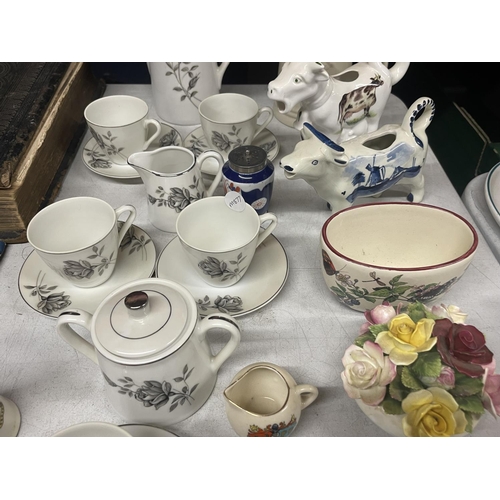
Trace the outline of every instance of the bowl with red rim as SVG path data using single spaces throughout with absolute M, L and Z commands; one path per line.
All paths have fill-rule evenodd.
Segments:
M 335 213 L 325 221 L 321 233 L 322 263 L 322 275 L 327 285 L 340 302 L 355 310 L 364 311 L 386 301 L 393 304 L 419 301 L 423 303 L 433 302 L 455 285 L 470 264 L 477 250 L 478 240 L 477 232 L 465 218 L 449 210 L 437 206 L 399 202 L 386 202 L 353 206 Z

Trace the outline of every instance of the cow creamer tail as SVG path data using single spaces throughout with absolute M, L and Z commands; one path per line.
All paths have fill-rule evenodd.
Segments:
M 416 100 L 408 110 L 404 118 L 402 125 L 402 129 L 408 133 L 412 134 L 418 146 L 424 149 L 427 147 L 428 141 L 425 130 L 433 120 L 435 109 L 434 101 L 431 98 L 423 97 Z

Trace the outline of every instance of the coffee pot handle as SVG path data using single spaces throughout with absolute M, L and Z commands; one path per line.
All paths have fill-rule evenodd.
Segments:
M 221 63 L 217 68 L 216 70 L 217 82 L 218 89 L 220 90 L 222 84 L 222 80 L 225 72 L 227 68 L 230 63 L 228 62 L 221 62 Z
M 318 389 L 310 384 L 300 384 L 295 387 L 295 393 L 300 396 L 301 402 L 301 409 L 305 409 L 308 406 L 315 401 L 318 396 Z
M 215 357 L 210 355 L 210 366 L 214 373 L 217 373 L 222 364 L 226 361 L 240 343 L 241 336 L 241 332 L 239 327 L 235 320 L 229 315 L 224 313 L 215 313 L 205 317 L 200 321 L 196 330 L 196 334 L 199 338 L 201 342 L 206 342 L 206 333 L 213 328 L 219 328 L 230 333 L 230 339 L 226 344 Z
M 84 328 L 90 331 L 92 318 L 92 315 L 85 311 L 77 309 L 66 311 L 59 316 L 57 321 L 56 328 L 57 333 L 69 344 L 78 351 L 83 354 L 95 363 L 98 364 L 98 360 L 94 346 L 78 334 L 70 325 L 75 324 Z

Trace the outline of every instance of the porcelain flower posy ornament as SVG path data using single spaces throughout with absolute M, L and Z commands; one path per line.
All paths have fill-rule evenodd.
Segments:
M 419 302 L 394 307 L 385 302 L 365 312 L 366 322 L 360 327 L 360 332 L 353 345 L 348 347 L 342 359 L 344 370 L 341 374 L 344 388 L 349 397 L 357 400 L 360 407 L 374 422 L 390 432 L 411 437 L 427 437 L 450 436 L 470 433 L 486 409 L 496 418 L 500 413 L 500 374 L 495 374 L 495 358 L 487 346 L 484 334 L 472 325 L 465 324 L 468 315 L 455 306 L 435 306 L 431 308 Z M 393 423 L 386 426 L 379 423 L 384 415 Z M 394 421 L 399 429 L 389 431 L 391 425 L 394 429 Z

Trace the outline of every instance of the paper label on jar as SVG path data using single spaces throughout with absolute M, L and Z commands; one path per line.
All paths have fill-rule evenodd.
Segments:
M 225 196 L 225 202 L 228 207 L 238 212 L 241 212 L 245 210 L 246 203 L 243 197 L 240 192 L 234 191 L 228 191 Z

